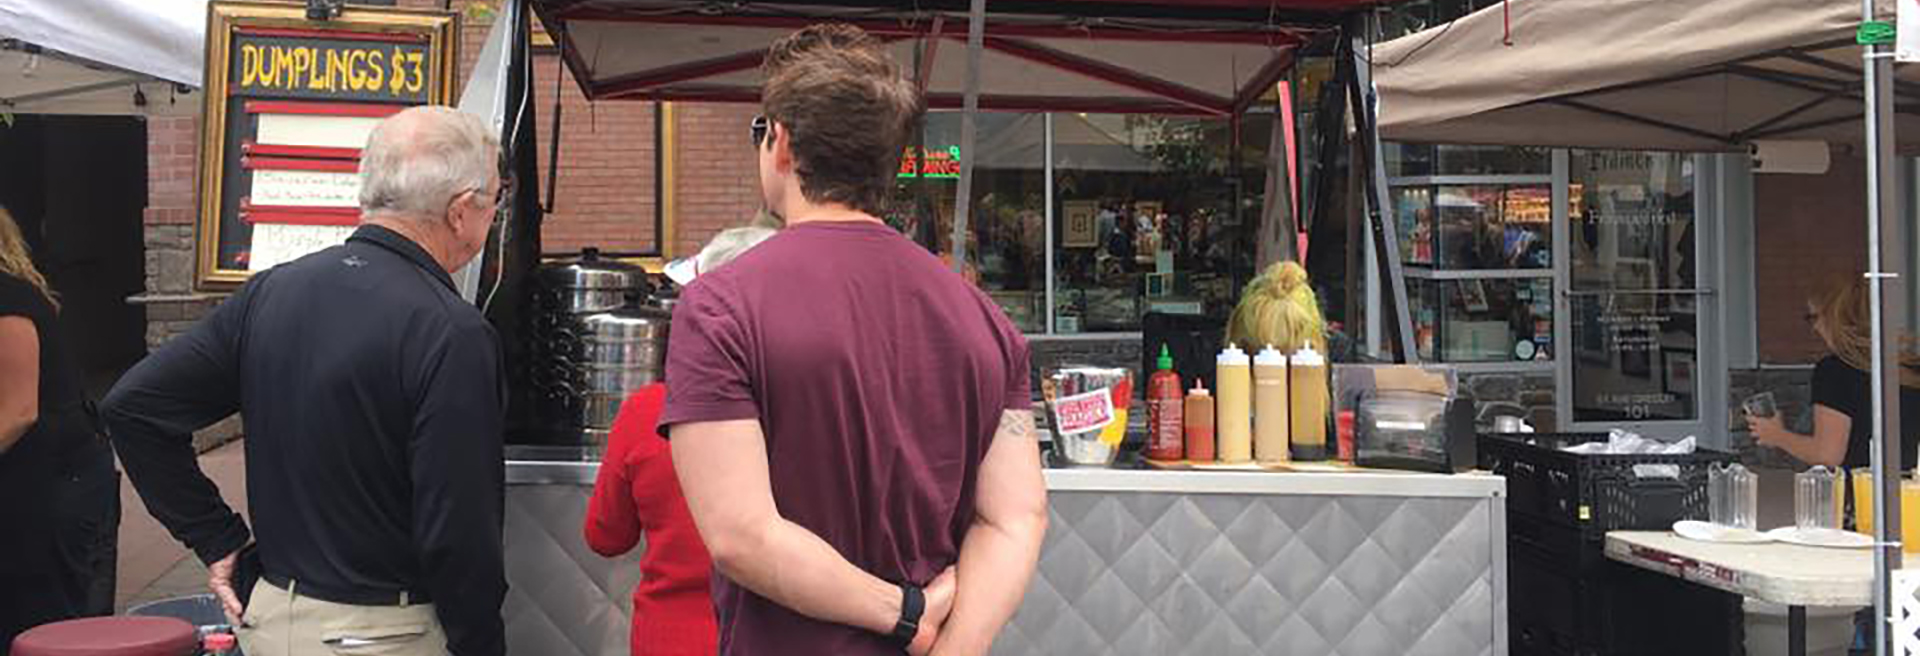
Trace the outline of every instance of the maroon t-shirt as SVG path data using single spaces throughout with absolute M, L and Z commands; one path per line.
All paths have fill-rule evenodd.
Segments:
M 958 558 L 960 541 L 973 518 L 976 476 L 1004 409 L 1030 409 L 1029 356 L 1025 339 L 993 302 L 933 256 L 882 223 L 855 222 L 796 224 L 690 285 L 674 313 L 667 362 L 668 397 L 660 431 L 674 424 L 759 418 L 765 433 L 773 494 L 784 517 L 816 533 L 856 566 L 883 579 L 924 585 Z M 809 619 L 715 576 L 715 598 L 722 654 L 898 654 L 900 650 L 875 633 Z

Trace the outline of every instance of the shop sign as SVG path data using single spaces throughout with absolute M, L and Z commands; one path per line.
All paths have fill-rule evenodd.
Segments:
M 900 168 L 897 177 L 902 178 L 916 178 L 916 168 L 922 178 L 959 178 L 961 170 L 961 149 L 956 145 L 942 150 L 924 150 L 924 157 L 916 157 L 911 146 L 902 153 Z
M 426 103 L 430 76 L 428 63 L 433 58 L 425 42 L 397 43 L 252 35 L 242 32 L 236 35 L 229 84 L 231 93 L 336 100 L 396 101 L 417 104 Z
M 447 11 L 350 6 L 332 21 L 308 21 L 302 5 L 223 1 L 212 2 L 207 37 L 207 84 L 200 155 L 200 207 L 197 282 L 202 289 L 229 289 L 254 273 L 344 241 L 358 223 L 359 158 L 368 136 L 381 119 L 412 106 L 452 102 L 459 18 Z

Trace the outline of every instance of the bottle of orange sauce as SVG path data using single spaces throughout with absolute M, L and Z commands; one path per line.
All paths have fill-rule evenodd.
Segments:
M 1216 460 L 1215 445 L 1215 407 L 1214 400 L 1202 380 L 1196 378 L 1194 388 L 1187 394 L 1183 411 L 1185 430 L 1184 443 L 1187 460 L 1195 463 L 1212 462 Z

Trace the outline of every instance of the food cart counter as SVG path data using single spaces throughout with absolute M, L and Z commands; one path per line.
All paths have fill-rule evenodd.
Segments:
M 1179 654 L 1506 655 L 1505 480 L 1488 474 L 1442 475 L 1390 472 L 1264 472 L 1049 469 L 1046 474 L 1052 518 L 1036 575 L 1022 606 L 997 643 L 994 654 Z M 631 589 L 639 576 L 632 555 L 610 562 L 585 547 L 581 528 L 598 464 L 562 450 L 528 451 L 514 447 L 507 462 L 506 553 L 510 591 L 505 609 L 510 653 L 602 655 L 626 654 Z

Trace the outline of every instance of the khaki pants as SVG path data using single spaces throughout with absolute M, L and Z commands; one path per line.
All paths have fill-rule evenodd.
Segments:
M 445 636 L 431 604 L 399 606 L 361 606 L 333 603 L 298 595 L 298 582 L 291 585 L 294 590 L 282 589 L 262 579 L 253 589 L 238 636 L 242 650 L 250 656 L 443 656 L 447 653 Z

